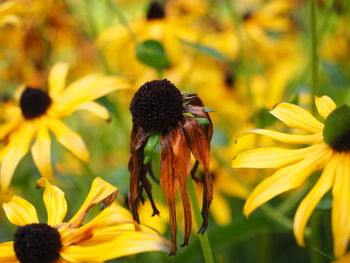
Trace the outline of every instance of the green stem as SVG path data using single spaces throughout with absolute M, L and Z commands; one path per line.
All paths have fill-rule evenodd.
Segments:
M 321 95 L 319 94 L 318 81 L 318 66 L 319 62 L 317 48 L 318 44 L 317 33 L 317 28 L 316 23 L 317 25 L 316 6 L 316 0 L 309 0 L 309 19 L 311 35 L 311 85 L 312 95 L 315 96 Z
M 199 239 L 203 254 L 205 262 L 208 263 L 215 263 L 211 247 L 207 233 L 202 234 L 204 235 L 198 235 L 198 239 Z M 194 215 L 195 221 L 197 226 L 200 226 L 202 218 L 195 190 L 191 177 L 189 177 L 188 184 L 191 198 L 192 202 L 192 206 L 194 211 Z
M 315 248 L 320 249 L 321 247 L 320 226 L 321 214 L 319 211 L 315 211 L 314 214 L 311 219 L 311 233 L 309 241 L 310 241 L 310 258 L 312 263 L 324 263 L 324 256 L 323 256 L 318 252 L 313 249 Z

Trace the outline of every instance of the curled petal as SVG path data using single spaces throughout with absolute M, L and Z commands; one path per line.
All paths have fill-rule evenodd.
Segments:
M 281 142 L 288 144 L 313 144 L 321 142 L 323 138 L 322 133 L 318 133 L 309 135 L 301 135 L 287 134 L 271 130 L 261 129 L 255 129 L 244 132 L 238 135 L 237 139 L 238 139 L 243 136 L 247 135 L 251 133 L 257 134 L 264 135 Z
M 13 196 L 10 202 L 6 203 L 3 204 L 3 208 L 6 216 L 11 223 L 17 226 L 23 226 L 23 225 L 35 223 L 39 223 L 39 222 L 36 210 L 34 206 L 30 203 L 24 199 L 18 196 Z
M 332 156 L 332 152 L 327 145 L 320 144 L 318 148 L 314 150 L 314 154 L 309 156 L 301 161 L 295 164 L 281 168 L 272 175 L 266 179 L 255 188 L 248 198 L 244 206 L 244 214 L 248 216 L 250 214 L 257 208 L 264 203 L 268 201 L 274 197 L 284 192 L 288 191 L 297 187 L 301 185 L 311 174 L 313 172 L 326 161 Z
M 350 159 L 346 153 L 339 156 L 339 165 L 337 166 L 334 185 L 332 191 L 333 198 L 332 217 L 332 229 L 334 240 L 334 253 L 337 258 L 345 254 L 347 247 L 350 235 L 350 209 L 349 205 L 350 201 L 350 176 L 349 178 L 350 170 Z
M 46 208 L 48 216 L 48 220 L 47 221 L 48 225 L 54 226 L 58 225 L 62 223 L 67 212 L 67 204 L 64 196 L 64 192 L 57 187 L 50 184 L 46 178 L 41 178 L 36 183 L 37 187 L 44 187 L 45 189 L 43 196 L 44 201 Z
M 271 114 L 282 121 L 287 125 L 291 127 L 300 129 L 314 133 L 322 132 L 324 125 L 304 109 L 296 105 L 288 103 L 280 103 L 274 107 L 274 109 L 270 111 Z
M 318 111 L 320 115 L 323 119 L 326 119 L 331 112 L 336 108 L 336 104 L 334 102 L 330 97 L 326 96 L 321 96 L 323 97 L 315 97 L 315 103 Z
M 239 168 L 277 168 L 282 167 L 289 164 L 297 162 L 304 158 L 314 151 L 314 150 L 319 148 L 319 145 L 312 146 L 299 149 L 286 149 L 277 147 L 273 147 L 259 148 L 246 151 L 240 154 L 233 159 L 232 163 L 232 167 Z
M 89 193 L 81 207 L 72 219 L 68 222 L 67 226 L 70 228 L 74 228 L 79 227 L 85 218 L 88 212 L 92 207 L 100 202 L 103 202 L 103 207 L 109 206 L 115 199 L 119 191 L 118 188 L 108 183 L 99 177 L 96 177 L 93 182 L 90 189 Z
M 81 246 L 75 245 L 64 247 L 60 253 L 63 258 L 70 262 L 100 262 L 129 255 L 151 251 L 164 251 L 168 250 L 168 244 L 166 240 L 160 236 L 138 231 L 120 231 L 119 233 L 113 232 L 108 241 L 101 243 L 86 243 L 87 244 L 82 243 Z
M 322 174 L 313 188 L 303 200 L 300 204 L 296 212 L 294 219 L 294 234 L 299 245 L 304 246 L 304 231 L 308 221 L 313 211 L 318 203 L 321 199 L 331 188 L 333 184 L 334 180 L 335 173 L 335 169 L 337 165 L 337 157 L 333 156 L 332 158 L 326 166 Z

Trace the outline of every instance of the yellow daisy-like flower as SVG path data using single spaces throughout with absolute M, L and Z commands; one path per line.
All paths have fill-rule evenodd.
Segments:
M 350 235 L 350 191 L 350 179 L 349 175 L 350 169 L 350 107 L 346 105 L 337 107 L 331 98 L 325 96 L 316 98 L 316 106 L 320 116 L 326 121 L 322 123 L 301 107 L 287 103 L 278 104 L 270 113 L 292 128 L 297 128 L 312 134 L 303 135 L 287 134 L 270 130 L 260 129 L 251 130 L 246 133 L 254 133 L 268 136 L 278 141 L 289 144 L 311 145 L 296 149 L 288 149 L 276 147 L 259 148 L 240 153 L 233 161 L 233 167 L 240 168 L 279 168 L 274 174 L 266 179 L 255 188 L 246 201 L 244 208 L 244 214 L 249 215 L 257 208 L 274 197 L 284 192 L 301 186 L 312 173 L 319 169 L 323 169 L 322 173 L 317 182 L 300 204 L 296 212 L 294 220 L 294 234 L 299 245 L 304 245 L 304 231 L 311 214 L 322 197 L 332 188 L 333 201 L 332 214 L 332 230 L 334 238 L 334 253 L 336 257 L 342 256 L 346 251 Z
M 126 87 L 126 83 L 122 80 L 118 78 L 105 76 L 98 74 L 89 75 L 72 83 L 65 88 L 65 83 L 68 70 L 68 65 L 64 63 L 60 63 L 53 66 L 50 72 L 48 80 L 48 93 L 41 89 L 30 87 L 26 87 L 21 94 L 19 99 L 19 103 L 8 103 L 0 104 L 0 111 L 6 113 L 4 124 L 0 124 L 0 140 L 4 140 L 4 146 L 0 150 L 0 185 L 2 191 L 6 191 L 9 186 L 16 167 L 20 161 L 27 153 L 34 138 L 35 141 L 31 148 L 33 159 L 41 174 L 46 177 L 52 177 L 51 156 L 51 139 L 49 134 L 49 130 L 53 132 L 58 142 L 69 150 L 80 159 L 86 162 L 89 160 L 89 153 L 81 137 L 64 124 L 60 119 L 66 117 L 79 110 L 86 110 L 106 120 L 110 118 L 108 111 L 104 107 L 92 101 L 115 90 Z
M 99 262 L 146 251 L 165 251 L 169 249 L 167 241 L 149 228 L 137 224 L 132 221 L 132 217 L 129 211 L 113 202 L 119 190 L 97 176 L 93 182 L 89 193 L 83 204 L 76 214 L 67 222 L 63 222 L 67 211 L 67 204 L 63 192 L 57 187 L 52 185 L 44 178 L 38 179 L 37 186 L 45 188 L 43 198 L 48 214 L 47 224 L 39 222 L 36 210 L 32 204 L 18 196 L 14 196 L 10 202 L 3 204 L 3 208 L 9 221 L 18 227 L 14 236 L 14 241 L 0 243 L 0 261 L 6 263 L 35 263 Z M 90 209 L 99 202 L 103 203 L 102 210 L 97 216 L 87 223 L 82 225 Z

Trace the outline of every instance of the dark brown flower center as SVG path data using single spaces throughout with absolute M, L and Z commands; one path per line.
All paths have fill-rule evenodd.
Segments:
M 235 76 L 233 72 L 234 71 L 229 70 L 231 71 L 227 71 L 225 74 L 225 83 L 228 88 L 232 88 L 232 87 L 235 83 Z
M 164 5 L 156 1 L 154 1 L 150 3 L 147 14 L 147 20 L 159 19 L 163 19 L 165 16 L 165 10 Z
M 62 246 L 59 232 L 54 228 L 46 224 L 42 223 L 36 223 L 18 227 L 14 237 L 14 248 L 17 259 L 22 263 L 52 263 L 56 261 L 60 256 L 59 252 Z
M 40 89 L 27 87 L 23 92 L 20 99 L 20 106 L 23 116 L 27 119 L 33 119 L 42 115 L 46 113 L 47 110 L 51 104 L 52 101 L 48 94 L 44 91 Z
M 134 124 L 135 124 L 143 128 L 145 132 L 158 132 L 166 130 L 176 125 L 179 120 L 181 119 L 183 111 L 182 96 L 180 91 L 168 80 L 164 79 L 165 80 L 155 80 L 148 82 L 141 86 L 139 90 L 135 93 L 130 106 L 130 110 L 132 114 Z
M 337 152 L 346 152 L 350 151 L 350 106 L 344 105 L 337 108 L 332 112 L 330 113 L 325 122 L 325 126 L 323 132 L 324 140 L 331 148 Z

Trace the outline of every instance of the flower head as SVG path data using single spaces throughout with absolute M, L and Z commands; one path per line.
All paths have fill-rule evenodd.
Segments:
M 150 229 L 134 223 L 130 214 L 126 209 L 113 202 L 118 192 L 117 188 L 97 177 L 93 182 L 89 193 L 82 206 L 73 218 L 67 222 L 63 222 L 67 211 L 67 204 L 62 191 L 48 182 L 45 178 L 38 180 L 37 187 L 46 187 L 43 196 L 48 215 L 48 223 L 39 223 L 35 207 L 27 201 L 17 196 L 13 197 L 11 201 L 2 205 L 8 220 L 18 227 L 14 235 L 14 241 L 0 243 L 0 262 L 43 263 L 72 262 L 76 263 L 80 262 L 103 261 L 132 254 L 149 251 L 167 250 L 167 241 Z M 90 209 L 99 202 L 103 203 L 101 212 L 89 222 L 82 225 Z
M 147 82 L 137 91 L 129 107 L 133 118 L 133 128 L 131 134 L 131 152 L 129 164 L 129 170 L 131 174 L 129 200 L 129 204 L 135 220 L 139 222 L 139 215 L 137 209 L 137 200 L 143 200 L 142 192 L 145 190 L 150 200 L 153 210 L 153 215 L 160 214 L 152 197 L 152 187 L 147 177 L 148 172 L 153 177 L 151 164 L 152 152 L 159 139 L 162 148 L 160 170 L 160 184 L 166 197 L 170 218 L 172 242 L 171 255 L 176 253 L 176 234 L 177 230 L 175 206 L 175 194 L 180 189 L 185 218 L 185 236 L 183 246 L 188 245 L 191 229 L 191 209 L 188 195 L 187 178 L 191 171 L 191 151 L 196 160 L 196 168 L 200 163 L 204 169 L 203 188 L 203 206 L 202 211 L 203 223 L 198 233 L 204 233 L 208 224 L 208 213 L 213 195 L 212 178 L 209 170 L 210 158 L 210 143 L 213 131 L 212 124 L 208 113 L 209 109 L 204 107 L 202 102 L 195 93 L 182 93 L 167 79 Z
M 350 132 L 349 128 L 350 112 L 350 107 L 346 105 L 336 107 L 335 103 L 327 95 L 316 99 L 317 109 L 320 115 L 325 121 L 322 123 L 305 110 L 295 105 L 287 103 L 278 104 L 270 113 L 292 128 L 300 129 L 308 133 L 304 135 L 287 134 L 270 130 L 260 129 L 251 130 L 246 133 L 254 133 L 268 136 L 278 141 L 289 144 L 311 145 L 295 149 L 287 149 L 276 147 L 260 148 L 247 151 L 240 154 L 233 160 L 233 167 L 250 168 L 279 168 L 274 174 L 266 179 L 255 188 L 246 201 L 243 212 L 248 215 L 261 205 L 279 194 L 298 187 L 314 172 L 319 169 L 323 170 L 317 182 L 300 204 L 296 212 L 294 220 L 294 234 L 299 245 L 304 245 L 304 230 L 311 215 L 317 204 L 328 191 L 332 189 L 333 200 L 332 213 L 332 228 L 334 239 L 334 254 L 338 257 L 345 253 L 348 244 L 350 232 L 350 209 L 348 205 L 350 198 L 348 192 L 350 188 L 350 180 L 349 176 L 350 166 Z
M 61 119 L 70 115 L 74 112 L 80 110 L 86 110 L 106 120 L 110 118 L 108 111 L 103 107 L 92 101 L 115 90 L 126 87 L 126 85 L 121 79 L 95 74 L 87 76 L 70 84 L 65 89 L 65 83 L 68 70 L 68 64 L 60 63 L 54 66 L 51 71 L 49 77 L 49 85 L 48 91 L 34 87 L 25 87 L 20 96 L 18 103 L 6 103 L 0 104 L 1 110 L 9 116 L 4 116 L 4 123 L 0 124 L 0 140 L 4 140 L 4 146 L 0 150 L 0 185 L 2 191 L 6 191 L 9 186 L 16 167 L 21 160 L 31 148 L 33 159 L 41 174 L 46 177 L 52 177 L 51 158 L 51 139 L 48 130 L 52 131 L 59 143 L 64 146 L 80 159 L 84 161 L 89 161 L 89 153 L 83 141 L 80 136 L 65 125 Z M 31 143 L 35 139 L 34 144 L 30 147 Z

